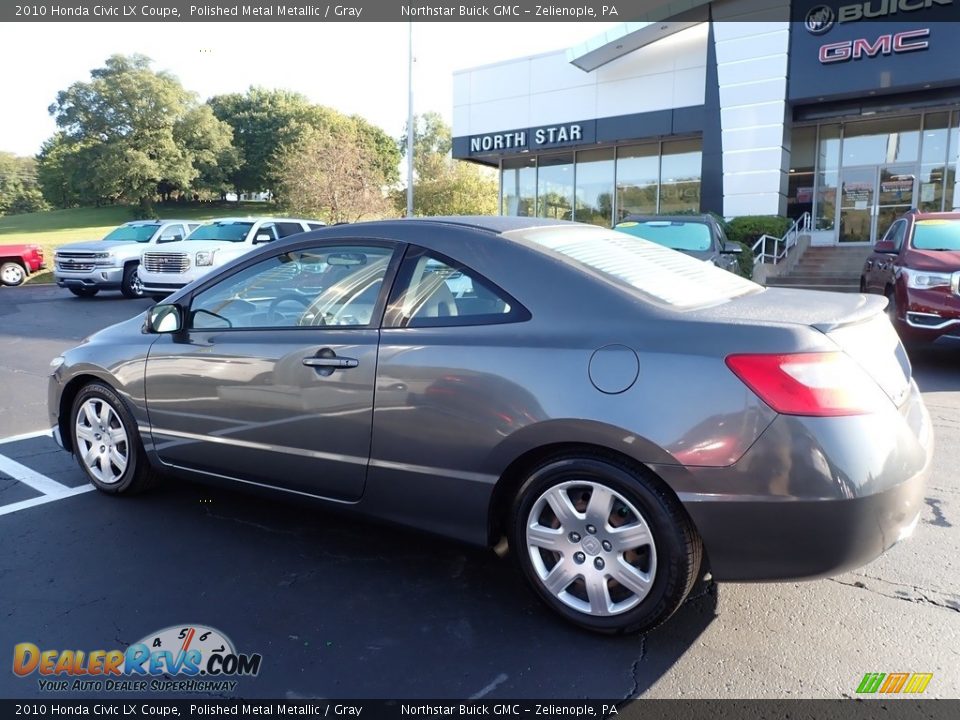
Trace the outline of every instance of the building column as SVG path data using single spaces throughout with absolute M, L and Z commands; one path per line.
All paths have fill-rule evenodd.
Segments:
M 722 142 L 723 194 L 723 215 L 728 216 L 757 215 L 784 215 L 786 211 L 790 154 L 790 109 L 786 97 L 790 29 L 789 16 L 789 0 L 719 0 L 712 5 L 712 48 L 715 52 Z

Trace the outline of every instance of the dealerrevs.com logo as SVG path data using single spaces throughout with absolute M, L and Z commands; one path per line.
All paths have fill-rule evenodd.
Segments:
M 234 691 L 238 683 L 234 678 L 257 676 L 262 662 L 262 655 L 238 653 L 230 639 L 218 630 L 206 626 L 185 624 L 169 627 L 149 635 L 125 649 L 91 650 L 41 650 L 35 643 L 25 642 L 13 646 L 13 673 L 24 679 L 36 675 L 40 691 L 116 691 L 187 692 Z

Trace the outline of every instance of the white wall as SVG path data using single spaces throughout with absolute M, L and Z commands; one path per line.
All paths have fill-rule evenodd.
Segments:
M 699 105 L 704 103 L 708 24 L 703 23 L 624 56 L 588 74 L 567 61 L 565 50 L 460 71 L 454 74 L 453 136 L 467 136 L 528 127 Z
M 724 215 L 783 214 L 786 210 L 786 197 L 789 167 L 789 123 L 786 93 L 789 44 L 789 22 L 779 19 L 787 16 L 789 0 L 727 0 L 713 4 L 714 34 L 720 95 L 723 160 Z

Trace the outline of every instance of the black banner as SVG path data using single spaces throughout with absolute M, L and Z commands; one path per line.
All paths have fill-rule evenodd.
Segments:
M 815 700 L 637 700 L 617 703 L 590 701 L 545 701 L 357 700 L 227 700 L 200 698 L 194 700 L 0 700 L 0 718 L 29 717 L 56 718 L 90 716 L 109 718 L 141 718 L 287 717 L 371 720 L 397 720 L 415 718 L 456 717 L 542 718 L 548 720 L 575 718 L 622 718 L 626 720 L 773 720 L 781 718 L 795 720 L 952 720 L 960 715 L 960 701 L 956 700 Z

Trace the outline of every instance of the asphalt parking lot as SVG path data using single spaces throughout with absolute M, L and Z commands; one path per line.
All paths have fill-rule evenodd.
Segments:
M 926 696 L 960 697 L 960 390 L 960 347 L 935 347 L 915 354 L 913 368 L 936 427 L 936 454 L 924 512 L 914 536 L 865 568 L 836 578 L 811 582 L 757 585 L 701 584 L 681 611 L 664 626 L 644 636 L 601 638 L 569 627 L 540 606 L 510 566 L 491 552 L 407 531 L 234 492 L 172 480 L 141 498 L 109 498 L 92 491 L 71 458 L 55 447 L 46 427 L 46 374 L 49 360 L 93 331 L 141 312 L 151 304 L 106 294 L 82 301 L 53 286 L 0 289 L 0 590 L 0 653 L 11 653 L 15 643 L 31 642 L 43 648 L 119 649 L 169 625 L 202 624 L 223 630 L 241 651 L 262 653 L 263 665 L 257 678 L 242 679 L 230 698 L 498 698 L 851 697 L 866 672 L 933 672 Z M 35 680 L 0 671 L 0 698 L 44 697 Z

